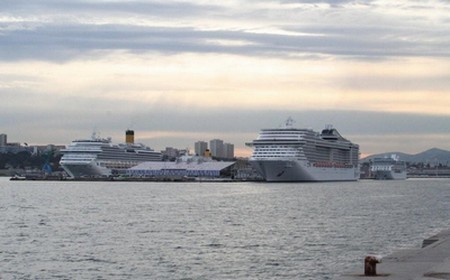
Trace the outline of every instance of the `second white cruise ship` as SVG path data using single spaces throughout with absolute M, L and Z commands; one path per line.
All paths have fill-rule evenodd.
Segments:
M 275 182 L 316 181 L 351 181 L 359 179 L 359 146 L 349 141 L 341 136 L 336 129 L 331 126 L 326 127 L 321 133 L 316 132 L 311 129 L 299 129 L 293 127 L 293 121 L 290 117 L 286 122 L 283 127 L 271 129 L 262 129 L 257 139 L 246 145 L 251 146 L 255 149 L 250 159 L 250 163 L 263 177 L 267 181 Z
M 370 163 L 370 171 L 374 179 L 381 180 L 403 180 L 407 179 L 407 169 L 405 161 L 401 161 L 397 155 L 393 154 L 391 157 L 379 158 L 374 158 Z
M 68 174 L 71 178 L 92 177 L 103 177 L 113 175 L 114 171 L 127 169 L 137 165 L 142 162 L 149 161 L 161 161 L 161 152 L 157 152 L 141 144 L 134 144 L 134 130 L 126 130 L 126 143 L 120 144 L 112 144 L 110 137 L 107 139 L 96 137 L 95 132 L 91 139 L 75 140 L 69 145 L 61 151 L 63 155 L 60 161 L 60 165 Z

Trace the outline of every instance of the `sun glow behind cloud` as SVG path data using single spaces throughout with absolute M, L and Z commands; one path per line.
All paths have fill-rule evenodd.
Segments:
M 94 97 L 132 102 L 138 101 L 153 106 L 172 106 L 175 102 L 177 106 L 197 108 L 237 108 L 248 109 L 253 108 L 270 109 L 285 108 L 291 110 L 320 109 L 355 110 L 364 110 L 429 114 L 448 114 L 450 81 L 444 77 L 450 77 L 449 61 L 441 59 L 403 59 L 396 61 L 365 62 L 332 60 L 321 61 L 307 60 L 261 59 L 236 55 L 198 54 L 185 54 L 169 56 L 147 55 L 135 55 L 122 52 L 114 52 L 99 59 L 89 59 L 73 61 L 62 64 L 44 62 L 0 63 L 0 73 L 7 74 L 15 78 L 0 80 L 0 88 L 33 90 L 54 98 L 81 97 Z

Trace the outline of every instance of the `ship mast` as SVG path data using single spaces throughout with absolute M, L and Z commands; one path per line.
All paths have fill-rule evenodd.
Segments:
M 294 123 L 296 122 L 291 118 L 293 117 L 287 117 L 289 118 L 285 121 L 284 126 L 284 128 L 292 128 Z

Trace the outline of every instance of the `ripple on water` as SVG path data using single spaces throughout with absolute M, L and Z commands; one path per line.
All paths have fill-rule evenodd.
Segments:
M 395 183 L 395 188 L 388 182 L 364 182 L 301 184 L 261 184 L 247 183 L 225 184 L 191 183 L 167 184 L 163 183 L 47 182 L 3 182 L 0 191 L 0 259 L 2 266 L 0 278 L 9 279 L 284 279 L 332 279 L 336 271 L 348 270 L 351 264 L 359 265 L 359 259 L 368 253 L 387 254 L 398 248 L 419 245 L 423 239 L 448 226 L 450 180 L 409 180 Z

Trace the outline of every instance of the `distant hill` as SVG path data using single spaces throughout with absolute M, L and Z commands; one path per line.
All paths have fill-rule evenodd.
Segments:
M 378 157 L 389 157 L 393 154 L 396 154 L 401 160 L 412 163 L 416 162 L 417 163 L 421 162 L 426 163 L 439 163 L 446 164 L 450 163 L 450 151 L 445 150 L 436 148 L 432 148 L 423 152 L 413 155 L 400 152 L 391 152 L 379 154 L 372 155 L 365 158 L 361 159 L 362 163 Z

